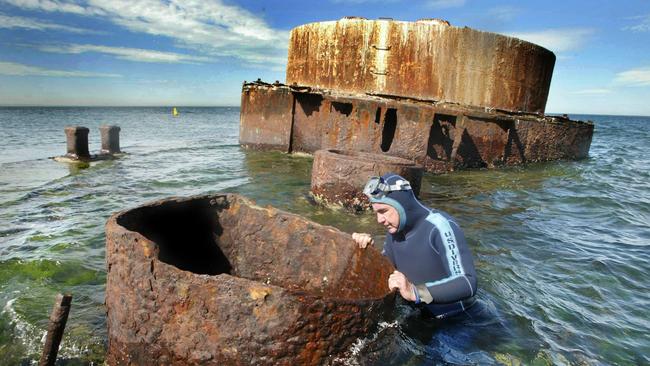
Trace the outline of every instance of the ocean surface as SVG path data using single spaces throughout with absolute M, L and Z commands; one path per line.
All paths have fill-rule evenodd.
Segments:
M 596 128 L 588 160 L 546 163 L 512 168 L 458 172 L 442 175 L 425 175 L 421 197 L 426 204 L 453 214 L 465 231 L 474 254 L 479 278 L 481 315 L 466 322 L 437 323 L 424 319 L 404 303 L 396 306 L 395 317 L 381 323 L 377 332 L 359 340 L 340 363 L 351 365 L 490 364 L 526 365 L 650 365 L 650 117 L 570 116 L 575 119 L 593 120 Z M 239 108 L 179 108 L 180 117 L 172 118 L 169 108 L 0 108 L 0 365 L 30 364 L 37 360 L 55 293 L 70 292 L 75 296 L 59 358 L 70 364 L 102 364 L 107 341 L 104 302 L 105 272 L 104 225 L 110 214 L 158 198 L 228 191 L 241 193 L 264 205 L 272 205 L 348 232 L 365 231 L 380 237 L 384 233 L 371 214 L 357 215 L 313 206 L 307 198 L 312 157 L 245 151 L 238 146 Z M 48 157 L 65 154 L 64 125 L 82 125 L 90 128 L 90 150 L 100 150 L 99 125 L 114 124 L 121 126 L 121 148 L 129 154 L 118 160 L 79 165 L 55 162 Z

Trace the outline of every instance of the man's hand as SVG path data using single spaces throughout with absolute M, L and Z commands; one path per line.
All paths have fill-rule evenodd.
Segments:
M 352 235 L 352 239 L 357 243 L 360 248 L 365 248 L 369 245 L 373 245 L 374 241 L 370 235 L 371 234 L 361 233 L 353 233 Z
M 416 301 L 414 290 L 414 285 L 408 280 L 404 274 L 398 271 L 394 271 L 389 277 L 388 282 L 388 286 L 390 290 L 396 289 L 399 290 L 401 296 L 405 299 L 411 301 Z

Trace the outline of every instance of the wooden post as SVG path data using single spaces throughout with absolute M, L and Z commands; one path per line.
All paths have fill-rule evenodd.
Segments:
M 72 295 L 68 294 L 58 294 L 56 298 L 54 306 L 50 316 L 46 339 L 42 355 L 38 366 L 54 366 L 56 360 L 59 347 L 64 331 L 72 301 Z

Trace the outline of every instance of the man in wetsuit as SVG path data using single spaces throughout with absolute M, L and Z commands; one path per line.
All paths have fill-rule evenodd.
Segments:
M 372 177 L 363 190 L 368 197 L 377 216 L 377 221 L 386 227 L 388 231 L 382 253 L 390 260 L 397 270 L 389 276 L 388 285 L 390 289 L 397 289 L 402 297 L 417 304 L 421 304 L 435 317 L 440 319 L 461 313 L 474 304 L 474 296 L 477 290 L 476 274 L 471 253 L 467 245 L 463 232 L 454 219 L 444 212 L 425 207 L 415 196 L 408 181 L 399 175 L 387 174 L 381 177 Z M 369 234 L 353 233 L 353 239 L 362 249 L 373 242 Z

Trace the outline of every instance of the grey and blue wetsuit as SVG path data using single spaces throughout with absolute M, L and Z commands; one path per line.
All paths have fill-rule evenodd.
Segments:
M 388 204 L 397 210 L 400 218 L 398 231 L 394 234 L 387 234 L 383 252 L 397 269 L 405 275 L 415 286 L 416 303 L 422 303 L 436 318 L 444 318 L 461 312 L 473 304 L 477 288 L 476 274 L 471 253 L 468 247 L 462 230 L 453 218 L 444 212 L 430 209 L 421 204 L 414 195 L 413 190 L 389 191 L 384 197 L 378 198 L 371 197 L 370 201 Z M 381 177 L 389 184 L 393 184 L 402 177 L 392 174 L 388 174 Z

